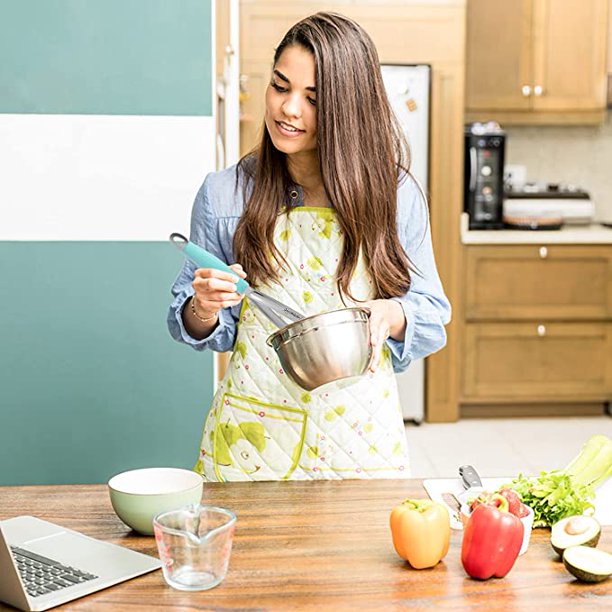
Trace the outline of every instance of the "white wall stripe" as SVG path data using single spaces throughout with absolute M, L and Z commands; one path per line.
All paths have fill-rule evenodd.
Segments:
M 188 232 L 191 207 L 196 193 L 206 174 L 215 169 L 215 125 L 213 117 L 59 115 L 36 115 L 0 114 L 0 240 L 113 240 L 152 241 L 165 240 L 172 231 Z

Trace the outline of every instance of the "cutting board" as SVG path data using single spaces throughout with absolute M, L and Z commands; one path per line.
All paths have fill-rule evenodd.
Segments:
M 431 499 L 435 501 L 440 502 L 447 506 L 451 519 L 451 528 L 456 529 L 462 529 L 462 524 L 454 509 L 449 507 L 442 498 L 443 493 L 459 494 L 464 490 L 460 478 L 436 479 L 424 479 L 423 485 Z M 595 510 L 594 517 L 598 520 L 601 525 L 612 525 L 612 479 L 609 479 L 606 483 L 597 489 L 594 501 Z M 487 490 L 494 490 L 502 485 L 510 482 L 512 477 L 498 477 L 494 478 L 482 478 L 483 488 Z

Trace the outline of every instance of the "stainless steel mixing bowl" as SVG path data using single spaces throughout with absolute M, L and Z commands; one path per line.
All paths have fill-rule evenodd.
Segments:
M 368 308 L 352 307 L 311 316 L 287 325 L 268 337 L 267 343 L 275 349 L 284 370 L 295 383 L 307 390 L 313 390 L 327 383 L 345 378 L 362 375 L 366 370 L 370 360 L 372 349 L 370 345 L 369 312 Z

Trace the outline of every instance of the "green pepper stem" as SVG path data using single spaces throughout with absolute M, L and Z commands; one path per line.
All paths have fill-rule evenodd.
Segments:
M 496 505 L 498 509 L 503 512 L 509 512 L 509 503 L 507 499 L 502 495 L 498 494 L 494 494 L 491 498 L 492 503 L 498 502 Z
M 407 499 L 402 502 L 402 504 L 408 506 L 411 510 L 415 510 L 419 512 L 423 512 L 429 508 L 433 503 L 432 499 Z

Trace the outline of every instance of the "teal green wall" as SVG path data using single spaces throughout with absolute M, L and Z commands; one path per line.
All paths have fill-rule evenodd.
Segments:
M 199 353 L 172 340 L 166 328 L 166 311 L 171 300 L 170 287 L 180 267 L 182 257 L 167 243 L 107 242 L 0 242 L 0 484 L 73 483 L 104 482 L 114 473 L 135 467 L 160 465 L 191 467 L 197 458 L 200 431 L 212 394 L 212 353 Z
M 0 113 L 162 115 L 212 115 L 211 77 L 211 0 L 0 0 Z

